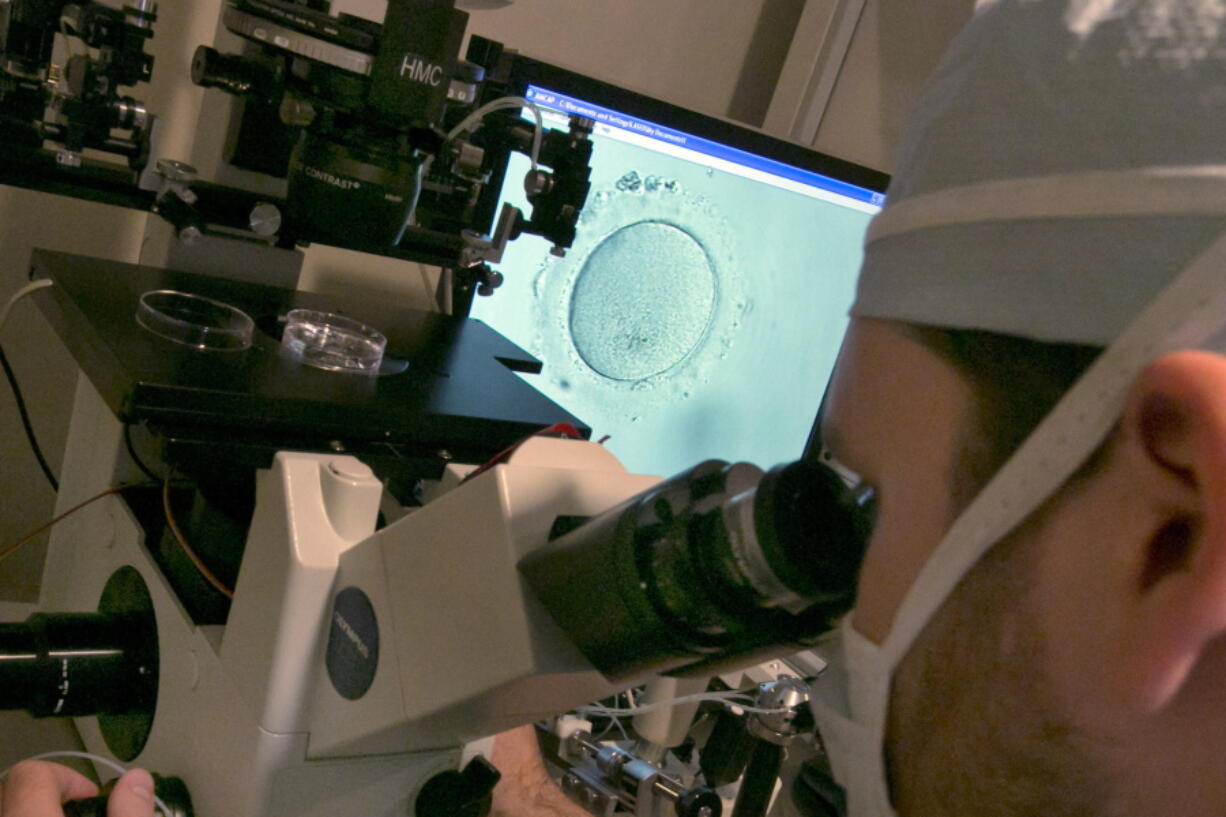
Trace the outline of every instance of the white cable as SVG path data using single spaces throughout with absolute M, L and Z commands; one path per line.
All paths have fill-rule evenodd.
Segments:
M 28 284 L 17 291 L 8 301 L 0 312 L 0 331 L 2 331 L 11 310 L 16 303 L 24 297 L 37 290 L 53 285 L 53 281 L 49 279 L 39 279 Z
M 503 97 L 492 101 L 474 111 L 466 117 L 446 135 L 446 141 L 450 142 L 475 128 L 490 113 L 500 110 L 528 107 L 533 113 L 536 124 L 530 157 L 532 171 L 537 170 L 543 138 L 544 125 L 542 111 L 536 104 L 523 97 Z M 421 187 L 433 164 L 435 156 L 430 154 L 417 169 L 414 195 L 406 211 L 406 216 L 393 242 L 398 247 L 414 218 Z
M 56 758 L 69 757 L 85 759 L 101 765 L 122 776 L 128 770 L 121 765 L 105 757 L 86 752 L 66 750 L 49 752 L 33 756 L 26 760 L 44 760 Z M 153 793 L 153 799 L 157 807 L 165 817 L 170 817 L 173 813 L 162 800 Z M 0 782 L 4 781 L 13 767 L 0 771 Z
M 536 104 L 523 97 L 512 96 L 499 98 L 479 108 L 470 114 L 448 133 L 446 141 L 451 141 L 463 134 L 468 133 L 489 114 L 498 110 L 528 108 L 532 111 L 536 124 L 530 157 L 532 169 L 536 171 L 542 144 L 544 127 L 542 110 Z
M 621 736 L 623 742 L 630 742 L 629 734 L 618 716 L 614 715 L 608 715 L 609 723 L 601 733 L 593 737 L 593 740 L 598 742 L 604 739 L 610 729 L 616 727 Z
M 772 714 L 785 711 L 787 709 L 755 707 L 748 703 L 753 697 L 745 693 L 717 693 L 705 692 L 639 705 L 633 708 L 607 707 L 596 705 L 579 706 L 576 711 L 609 716 L 622 715 L 634 715 L 660 708 L 697 701 L 702 702 L 706 701 L 720 703 L 737 708 L 745 712 L 760 714 Z

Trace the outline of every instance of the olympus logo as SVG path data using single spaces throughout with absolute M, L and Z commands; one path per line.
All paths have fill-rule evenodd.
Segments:
M 407 54 L 403 58 L 400 70 L 400 76 L 416 83 L 437 87 L 441 83 L 444 70 L 440 65 L 434 64 L 421 57 L 415 55 Z
M 334 612 L 334 620 L 339 628 L 353 644 L 355 648 L 362 657 L 366 659 L 370 659 L 370 649 L 367 645 L 344 617 L 338 612 Z
M 305 164 L 304 169 L 305 174 L 309 177 L 316 180 L 344 190 L 352 190 L 360 187 L 360 182 L 350 179 L 346 179 Z

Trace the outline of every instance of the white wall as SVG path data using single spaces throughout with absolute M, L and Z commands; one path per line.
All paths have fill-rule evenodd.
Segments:
M 893 153 L 908 111 L 950 41 L 971 16 L 975 0 L 868 0 L 814 144 L 818 150 L 890 173 L 893 167 Z
M 624 0 L 611 3 L 590 0 L 517 0 L 510 6 L 495 10 L 470 12 L 469 33 L 496 40 L 522 53 L 707 113 L 724 116 L 742 71 L 752 37 L 765 9 L 778 4 L 768 0 Z M 386 0 L 333 0 L 333 10 L 380 20 Z

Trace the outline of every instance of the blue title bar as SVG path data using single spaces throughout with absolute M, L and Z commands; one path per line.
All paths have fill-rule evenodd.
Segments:
M 691 150 L 715 158 L 724 160 L 859 201 L 879 206 L 885 203 L 885 194 L 854 185 L 742 150 L 699 137 L 537 86 L 529 85 L 526 98 L 541 106 L 566 114 L 574 114 L 592 119 L 598 123 L 637 134 Z

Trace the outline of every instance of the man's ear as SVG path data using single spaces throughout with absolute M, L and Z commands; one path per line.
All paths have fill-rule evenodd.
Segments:
M 1129 681 L 1130 697 L 1142 710 L 1160 710 L 1178 694 L 1215 639 L 1226 633 L 1226 357 L 1206 352 L 1187 351 L 1170 354 L 1151 363 L 1135 381 L 1123 419 L 1122 439 L 1135 448 L 1135 461 L 1142 470 L 1149 469 L 1159 520 L 1143 537 L 1132 575 L 1134 595 L 1130 601 Z

